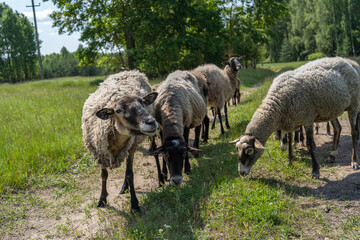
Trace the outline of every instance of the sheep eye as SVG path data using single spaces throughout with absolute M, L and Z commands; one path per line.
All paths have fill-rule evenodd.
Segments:
M 122 114 L 123 113 L 123 109 L 117 109 L 116 112 L 118 114 Z

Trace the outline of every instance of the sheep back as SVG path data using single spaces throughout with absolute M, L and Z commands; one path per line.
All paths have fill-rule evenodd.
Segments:
M 200 90 L 198 86 L 197 80 L 194 75 L 193 75 L 187 71 L 182 71 L 178 70 L 168 75 L 167 79 L 157 88 L 158 96 L 154 103 L 155 117 L 159 124 L 164 128 L 164 123 L 166 121 L 165 125 L 168 125 L 174 131 L 171 135 L 177 137 L 183 135 L 183 126 L 188 127 L 194 127 L 200 125 L 206 113 L 206 104 L 200 94 Z
M 214 64 L 205 64 L 194 69 L 194 71 L 200 72 L 205 75 L 209 87 L 208 94 L 208 107 L 217 107 L 222 108 L 227 100 L 229 100 L 233 95 L 235 88 L 233 88 L 229 78 L 225 72 Z
M 119 139 L 119 133 L 121 136 L 121 132 L 118 132 L 116 125 L 113 119 L 107 120 L 102 120 L 96 116 L 96 112 L 101 109 L 107 107 L 113 102 L 118 100 L 125 95 L 135 95 L 143 97 L 151 92 L 151 86 L 149 85 L 147 77 L 142 73 L 136 70 L 131 71 L 126 71 L 108 76 L 106 80 L 100 84 L 98 89 L 88 97 L 84 104 L 83 108 L 82 123 L 83 141 L 88 150 L 94 155 L 95 159 L 104 167 L 114 168 L 119 167 L 122 162 L 128 155 L 130 151 L 134 151 L 139 143 L 140 144 L 145 137 L 140 135 L 132 136 L 122 145 L 122 149 L 115 157 L 109 150 Z M 146 107 L 146 108 L 150 114 L 153 114 L 153 106 L 152 104 Z
M 265 114 L 272 112 L 274 118 L 281 119 L 281 124 L 280 129 L 290 131 L 300 125 L 309 125 L 315 122 L 329 121 L 340 115 L 345 111 L 350 111 L 357 112 L 359 108 L 360 90 L 360 77 L 358 71 L 346 60 L 339 57 L 333 58 L 323 58 L 308 63 L 294 70 L 282 74 L 275 78 L 263 102 L 258 111 L 254 114 L 253 118 L 263 118 Z M 247 126 L 252 128 L 254 123 Z

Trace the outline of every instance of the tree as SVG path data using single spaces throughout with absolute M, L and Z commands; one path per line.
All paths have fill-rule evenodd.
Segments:
M 4 3 L 0 3 L 0 38 L 1 36 L 0 49 L 1 55 L 0 59 L 1 77 L 2 81 L 15 83 L 24 80 L 31 79 L 37 77 L 38 73 L 36 69 L 36 45 L 34 33 L 34 28 L 24 15 L 14 11 Z

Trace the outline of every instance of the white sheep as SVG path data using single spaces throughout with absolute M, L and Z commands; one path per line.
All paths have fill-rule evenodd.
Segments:
M 358 65 L 354 63 L 350 64 L 348 60 L 340 57 L 333 58 L 323 58 L 308 63 L 294 70 L 282 74 L 275 78 L 265 98 L 259 108 L 257 109 L 247 127 L 244 135 L 236 140 L 236 146 L 239 156 L 239 172 L 243 175 L 249 173 L 251 168 L 264 151 L 264 146 L 268 138 L 274 131 L 279 130 L 290 132 L 300 125 L 309 126 L 314 122 L 331 121 L 334 128 L 334 148 L 330 155 L 330 160 L 335 160 L 337 154 L 337 150 L 341 127 L 337 118 L 345 111 L 347 111 L 350 124 L 353 144 L 352 147 L 352 168 L 357 169 L 359 165 L 356 149 L 357 137 L 357 116 L 359 111 L 360 91 L 360 69 Z M 313 165 L 312 173 L 314 177 L 319 177 L 319 166 L 316 161 L 314 153 L 315 145 L 313 141 L 313 128 L 306 128 L 307 146 L 311 154 Z
M 150 153 L 150 155 L 157 155 L 162 153 L 166 160 L 169 167 L 170 175 L 170 183 L 176 186 L 182 183 L 182 171 L 185 158 L 185 172 L 189 174 L 190 166 L 188 156 L 188 152 L 198 153 L 199 149 L 188 146 L 189 128 L 196 127 L 195 134 L 197 139 L 200 134 L 201 124 L 206 113 L 206 104 L 199 88 L 197 79 L 194 75 L 187 71 L 179 71 L 179 70 L 170 74 L 165 81 L 161 83 L 157 90 L 159 94 L 154 104 L 155 117 L 160 125 L 161 131 L 162 146 Z
M 138 201 L 135 194 L 133 179 L 133 172 L 132 168 L 133 164 L 134 154 L 139 145 L 144 139 L 146 135 L 150 136 L 154 135 L 159 125 L 152 116 L 153 110 L 152 103 L 156 100 L 157 93 L 151 93 L 151 88 L 145 75 L 136 70 L 131 71 L 126 71 L 111 75 L 103 82 L 95 92 L 91 94 L 85 102 L 83 108 L 82 122 L 83 140 L 88 150 L 93 154 L 95 158 L 101 166 L 102 186 L 101 195 L 98 203 L 98 207 L 104 207 L 107 203 L 106 199 L 108 195 L 106 185 L 108 174 L 107 168 L 113 169 L 119 167 L 126 157 L 126 170 L 125 185 L 130 185 L 131 203 L 131 207 L 132 211 L 139 211 Z
M 241 57 L 233 57 L 226 61 L 222 63 L 225 66 L 223 70 L 213 64 L 206 64 L 198 67 L 191 71 L 199 72 L 205 75 L 209 87 L 208 96 L 208 107 L 214 107 L 220 121 L 221 133 L 225 133 L 224 132 L 221 115 L 221 109 L 224 108 L 225 116 L 225 124 L 228 129 L 230 129 L 230 126 L 228 122 L 226 102 L 230 100 L 234 95 L 235 90 L 240 87 L 240 81 L 237 77 L 237 73 L 242 67 L 239 61 L 246 56 Z M 215 123 L 216 116 L 213 122 Z M 214 123 L 213 126 L 214 129 Z

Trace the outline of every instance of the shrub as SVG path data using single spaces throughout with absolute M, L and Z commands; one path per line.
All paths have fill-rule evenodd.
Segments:
M 321 52 L 317 52 L 319 53 L 314 53 L 310 54 L 307 56 L 307 60 L 311 61 L 314 60 L 327 56 L 323 53 Z

